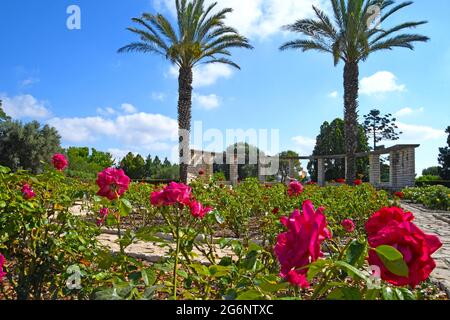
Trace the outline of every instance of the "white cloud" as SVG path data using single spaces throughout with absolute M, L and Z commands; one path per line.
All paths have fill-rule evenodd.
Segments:
M 333 98 L 337 98 L 339 93 L 337 92 L 339 91 L 334 91 L 330 93 L 329 92 L 328 97 Z
M 29 87 L 40 82 L 40 79 L 38 78 L 30 77 L 25 79 L 20 82 L 20 85 L 22 88 Z
M 297 147 L 297 149 L 299 152 L 301 156 L 307 156 L 311 155 L 314 149 L 316 142 L 316 140 L 308 137 L 301 136 L 297 136 L 292 138 L 292 139 Z
M 161 92 L 153 92 L 152 95 L 152 99 L 157 101 L 164 102 L 166 98 L 166 94 Z
M 360 84 L 360 94 L 371 95 L 380 94 L 392 92 L 402 92 L 406 90 L 406 86 L 402 84 L 398 84 L 397 78 L 393 73 L 386 71 L 380 71 L 371 76 L 361 79 Z
M 396 118 L 397 117 L 400 117 L 409 116 L 414 114 L 423 112 L 424 110 L 424 108 L 423 107 L 418 109 L 414 109 L 407 107 L 405 108 L 404 108 L 395 113 Z
M 44 101 L 39 101 L 31 95 L 27 94 L 10 97 L 5 94 L 0 94 L 0 98 L 3 102 L 3 108 L 7 115 L 11 117 L 16 119 L 29 118 L 35 118 L 37 119 L 50 117 L 50 112 L 47 107 L 47 103 Z
M 194 93 L 193 95 L 193 99 L 194 105 L 202 109 L 206 110 L 210 110 L 218 108 L 220 105 L 220 100 L 218 96 L 214 94 L 206 95 L 201 95 Z
M 107 119 L 100 117 L 70 118 L 54 118 L 49 120 L 48 124 L 55 127 L 61 135 L 65 142 L 76 143 L 92 142 L 109 138 L 117 141 L 129 147 L 161 150 L 169 147 L 168 141 L 176 141 L 178 128 L 177 121 L 168 117 L 159 114 L 139 113 L 134 114 L 117 116 L 115 119 Z
M 136 107 L 132 106 L 134 105 L 127 103 L 125 103 L 121 105 L 121 109 L 126 113 L 131 114 L 138 112 L 137 111 Z
M 112 116 L 118 113 L 117 112 L 114 108 L 108 107 L 106 108 L 97 108 L 96 110 L 97 114 L 104 116 Z
M 315 5 L 327 11 L 329 5 L 327 1 L 321 0 L 230 0 L 218 2 L 217 8 L 234 8 L 233 12 L 227 16 L 227 24 L 233 26 L 241 33 L 250 38 L 265 38 L 281 31 L 281 27 L 294 22 L 299 19 L 313 16 L 312 5 Z M 154 5 L 157 10 L 165 9 L 175 15 L 175 6 L 173 0 L 154 0 Z M 204 5 L 208 5 L 217 0 L 206 0 Z
M 420 125 L 414 125 L 402 123 L 403 122 L 398 122 L 397 125 L 399 129 L 403 133 L 400 137 L 401 141 L 413 143 L 418 143 L 441 138 L 446 136 L 445 130 L 441 129 L 436 129 L 428 126 Z

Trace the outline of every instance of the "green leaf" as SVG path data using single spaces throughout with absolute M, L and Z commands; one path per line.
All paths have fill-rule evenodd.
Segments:
M 141 271 L 141 272 L 143 280 L 146 286 L 150 286 L 154 284 L 156 282 L 157 278 L 155 272 L 151 269 L 145 269 Z
M 349 273 L 352 277 L 356 276 L 361 279 L 365 281 L 366 283 L 370 281 L 369 277 L 360 270 L 351 265 L 346 262 L 342 261 L 338 261 L 334 264 L 341 267 Z
M 223 277 L 229 275 L 231 271 L 231 267 L 227 266 L 215 265 L 211 266 L 210 265 L 209 270 L 210 274 L 214 277 Z
M 0 173 L 7 174 L 11 172 L 11 169 L 7 168 L 9 167 L 0 166 Z
M 308 281 L 312 281 L 314 277 L 316 277 L 319 273 L 324 271 L 325 267 L 329 266 L 331 263 L 331 261 L 329 260 L 317 260 L 309 266 L 307 273 L 307 277 Z
M 346 252 L 346 262 L 353 266 L 360 267 L 364 264 L 365 259 L 367 255 L 368 245 L 366 241 L 362 241 L 358 240 L 354 239 L 356 240 L 353 240 Z
M 327 300 L 362 300 L 361 294 L 359 289 L 357 288 L 338 288 L 334 290 L 328 295 Z
M 258 291 L 253 289 L 254 290 L 249 290 L 242 293 L 235 299 L 237 300 L 261 300 L 263 299 L 263 295 Z
M 259 285 L 262 291 L 269 293 L 274 293 L 287 288 L 289 287 L 289 283 L 287 282 L 280 282 L 276 280 L 272 280 L 267 278 L 264 278 Z
M 384 245 L 383 245 L 376 248 L 375 250 L 377 254 L 382 261 L 386 268 L 392 273 L 398 276 L 404 277 L 408 277 L 409 273 L 409 270 L 407 265 L 403 258 L 403 254 L 393 247 Z
M 126 199 L 120 199 L 120 203 L 119 208 L 121 216 L 124 217 L 128 216 L 132 211 L 133 208 L 130 202 Z
M 417 300 L 417 298 L 415 294 L 410 290 L 406 288 L 396 288 L 397 297 L 398 295 L 400 298 L 399 293 L 400 292 L 403 297 L 404 300 Z
M 123 300 L 118 294 L 116 289 L 114 288 L 108 288 L 103 290 L 95 292 L 95 300 Z
M 394 292 L 392 288 L 390 287 L 383 287 L 382 290 L 382 296 L 384 300 L 397 300 L 397 297 Z
M 203 276 L 211 276 L 209 269 L 205 266 L 200 264 L 191 264 L 191 268 L 193 268 L 196 272 L 198 275 Z

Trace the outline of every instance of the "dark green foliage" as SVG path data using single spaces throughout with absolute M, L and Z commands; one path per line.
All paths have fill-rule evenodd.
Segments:
M 430 167 L 423 170 L 422 173 L 423 176 L 438 176 L 439 178 L 439 167 L 437 166 L 432 166 L 434 167 Z
M 132 179 L 141 179 L 145 178 L 145 160 L 139 154 L 135 156 L 134 154 L 130 152 L 121 160 L 120 164 L 120 168 L 124 170 L 127 176 L 128 176 Z
M 61 151 L 60 142 L 60 137 L 56 129 L 47 125 L 41 126 L 39 122 L 35 121 L 25 124 L 19 121 L 12 121 L 8 119 L 0 122 L 0 164 L 8 167 L 15 171 L 22 169 L 31 171 L 35 173 L 41 172 L 45 164 L 50 162 L 54 154 Z
M 439 149 L 440 154 L 438 160 L 440 165 L 439 170 L 439 174 L 442 179 L 446 180 L 450 180 L 450 126 L 448 127 L 447 127 L 446 131 L 449 135 L 447 141 L 447 146 Z
M 114 165 L 114 161 L 111 154 L 99 151 L 93 148 L 91 150 L 91 154 L 89 148 L 85 147 L 80 148 L 78 147 L 70 147 L 66 152 L 68 157 L 69 163 L 69 167 L 67 172 L 69 176 L 74 177 L 85 179 L 91 179 L 96 177 L 98 172 L 99 172 L 106 168 L 110 167 Z
M 366 133 L 371 139 L 373 143 L 373 150 L 377 150 L 377 143 L 386 140 L 394 141 L 398 140 L 402 132 L 397 132 L 398 127 L 395 123 L 397 119 L 392 117 L 392 114 L 387 114 L 383 116 L 379 110 L 374 109 L 370 111 L 370 113 L 364 116 L 364 129 Z
M 313 156 L 334 155 L 340 155 L 345 154 L 344 125 L 344 120 L 337 118 L 332 123 L 325 122 L 321 127 L 320 133 L 316 140 L 316 145 L 313 152 Z M 345 177 L 345 159 L 335 159 L 337 160 L 325 159 L 326 181 L 339 179 Z M 363 126 L 359 126 L 357 152 L 367 152 L 370 150 Z M 359 174 L 363 174 L 367 179 L 367 172 L 368 158 L 361 158 L 357 160 L 357 170 Z M 312 180 L 317 181 L 317 161 L 308 163 L 308 170 L 311 176 Z
M 120 161 L 120 166 L 131 179 L 138 180 L 148 179 L 151 180 L 179 180 L 179 165 L 172 165 L 170 161 L 166 157 L 162 163 L 157 155 L 154 160 L 150 155 L 144 160 L 140 154 L 136 155 L 129 153 Z

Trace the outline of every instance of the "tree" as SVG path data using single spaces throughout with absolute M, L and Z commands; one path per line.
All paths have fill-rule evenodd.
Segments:
M 140 179 L 144 179 L 145 177 L 145 160 L 139 154 L 135 156 L 134 154 L 130 152 L 121 160 L 120 164 L 120 168 L 124 170 L 127 176 L 128 176 L 132 179 L 138 180 Z
M 96 177 L 99 172 L 106 168 L 110 167 L 114 165 L 114 161 L 112 155 L 109 153 L 102 152 L 92 148 L 90 154 L 90 149 L 87 147 L 71 147 L 66 150 L 69 162 L 69 167 L 67 171 L 68 175 L 73 177 L 91 179 Z
M 402 132 L 397 132 L 398 126 L 394 123 L 398 120 L 396 118 L 392 118 L 392 114 L 387 114 L 382 116 L 380 110 L 372 109 L 370 113 L 364 116 L 364 121 L 363 125 L 366 133 L 372 139 L 373 143 L 373 150 L 376 150 L 377 143 L 385 140 L 397 141 Z
M 439 176 L 439 167 L 437 166 L 432 166 L 434 167 L 430 167 L 423 170 L 422 173 L 423 176 Z
M 448 127 L 447 127 L 446 131 L 449 135 L 447 139 L 447 147 L 440 148 L 439 151 L 440 152 L 438 160 L 440 165 L 439 170 L 439 174 L 442 179 L 446 180 L 450 180 L 450 126 Z
M 320 132 L 316 139 L 316 144 L 313 152 L 313 156 L 335 155 L 345 154 L 345 142 L 344 135 L 345 125 L 342 119 L 337 118 L 330 123 L 326 121 L 321 127 Z M 325 168 L 325 176 L 326 180 L 334 180 L 345 177 L 345 159 L 326 159 L 324 164 Z M 367 138 L 364 131 L 364 128 L 360 125 L 358 128 L 358 133 L 357 152 L 366 152 L 370 151 Z M 364 158 L 357 159 L 357 173 L 367 176 L 367 171 L 368 159 Z M 318 177 L 316 161 L 310 161 L 308 165 L 308 170 L 313 181 L 317 181 Z
M 383 50 L 391 50 L 397 46 L 414 50 L 413 43 L 418 42 L 426 42 L 430 38 L 417 34 L 398 34 L 398 32 L 425 24 L 427 21 L 411 22 L 406 22 L 388 29 L 383 29 L 379 26 L 373 27 L 373 9 L 378 8 L 382 13 L 379 20 L 384 25 L 386 20 L 395 13 L 404 8 L 410 6 L 413 2 L 405 2 L 395 5 L 395 1 L 375 0 L 330 0 L 331 7 L 333 12 L 332 18 L 314 6 L 312 6 L 317 19 L 305 18 L 285 27 L 289 31 L 302 34 L 309 38 L 290 41 L 281 46 L 279 50 L 298 49 L 303 51 L 314 50 L 331 54 L 335 67 L 341 59 L 344 63 L 344 109 L 345 131 L 345 150 L 348 162 L 347 171 L 347 184 L 352 184 L 356 176 L 356 159 L 358 128 L 358 102 L 359 80 L 359 62 L 366 60 L 371 53 Z
M 279 164 L 279 171 L 281 175 L 281 182 L 285 183 L 287 178 L 289 177 L 290 167 L 290 161 L 288 160 L 282 160 L 280 158 Z M 294 170 L 294 177 L 290 177 L 292 178 L 299 179 L 300 177 L 299 173 L 303 170 L 302 169 L 300 161 L 298 159 L 294 159 L 296 160 L 293 160 Z M 294 157 L 299 157 L 299 153 L 292 151 L 288 150 L 290 151 L 284 151 L 279 154 L 279 158 Z
M 61 152 L 60 141 L 60 137 L 56 129 L 47 125 L 41 126 L 39 122 L 35 121 L 25 124 L 19 121 L 8 120 L 0 122 L 0 164 L 8 167 L 15 171 L 20 169 L 29 170 L 34 173 L 40 173 L 43 169 L 43 163 L 49 163 L 54 153 Z
M 132 27 L 127 29 L 139 37 L 140 41 L 132 43 L 118 50 L 121 52 L 133 52 L 150 53 L 162 56 L 179 67 L 179 85 L 178 116 L 180 159 L 180 177 L 183 182 L 187 182 L 188 157 L 190 153 L 189 146 L 189 137 L 191 126 L 191 120 L 193 68 L 200 64 L 223 63 L 239 69 L 239 66 L 228 58 L 232 54 L 228 49 L 237 48 L 252 48 L 247 39 L 239 34 L 237 30 L 226 25 L 225 20 L 227 14 L 233 11 L 229 8 L 220 10 L 216 13 L 212 13 L 217 3 L 212 4 L 205 8 L 204 0 L 175 0 L 177 16 L 177 26 L 173 26 L 162 14 L 156 14 L 144 13 L 141 18 L 133 18 L 132 21 L 138 24 L 139 28 Z
M 4 121 L 10 120 L 10 119 L 6 114 L 2 108 L 2 102 L 0 99 L 0 123 Z

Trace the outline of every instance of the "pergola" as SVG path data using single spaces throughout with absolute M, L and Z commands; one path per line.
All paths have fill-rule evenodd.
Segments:
M 369 181 L 376 187 L 394 190 L 400 190 L 406 187 L 414 186 L 416 174 L 415 171 L 415 150 L 421 145 L 413 144 L 397 145 L 387 148 L 380 149 L 372 152 L 358 153 L 354 156 L 358 158 L 369 157 Z M 229 156 L 225 153 L 218 153 L 195 150 L 191 150 L 191 161 L 188 172 L 188 180 L 196 179 L 200 170 L 204 171 L 206 177 L 213 176 L 213 165 L 216 161 L 218 156 L 222 157 L 221 162 L 226 158 L 226 162 L 230 167 L 230 181 L 233 185 L 237 184 L 238 178 L 238 163 L 237 158 L 234 154 Z M 346 159 L 346 155 L 325 155 L 323 156 L 314 156 L 284 157 L 280 158 L 268 157 L 258 162 L 258 168 L 259 178 L 261 182 L 265 182 L 265 176 L 261 174 L 262 168 L 273 161 L 285 160 L 289 161 L 289 176 L 294 178 L 294 161 L 299 160 L 304 160 L 317 161 L 318 175 L 318 184 L 325 187 L 325 160 L 330 159 Z M 390 168 L 390 177 L 389 182 L 381 182 L 381 166 L 380 157 L 385 154 L 389 154 Z

